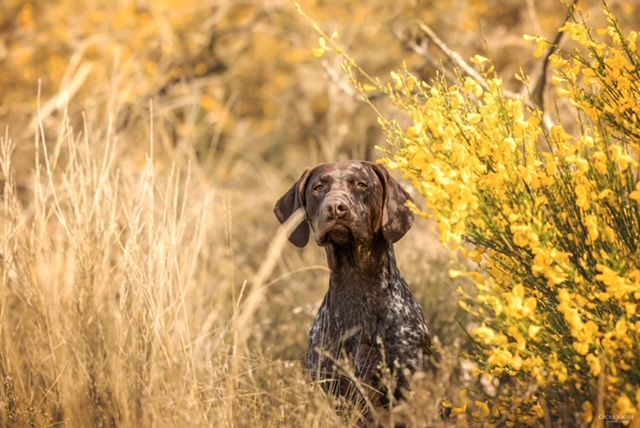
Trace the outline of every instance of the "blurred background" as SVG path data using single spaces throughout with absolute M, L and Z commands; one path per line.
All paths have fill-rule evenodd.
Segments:
M 340 66 L 340 56 L 313 57 L 312 50 L 318 46 L 318 35 L 289 0 L 93 0 L 20 1 L 5 0 L 0 3 L 0 126 L 16 145 L 13 161 L 18 197 L 26 210 L 34 201 L 35 136 L 52 145 L 68 125 L 79 135 L 91 135 L 91 149 L 101 153 L 110 135 L 117 139 L 115 159 L 122 176 L 142 175 L 152 139 L 157 176 L 169 176 L 173 164 L 191 168 L 192 199 L 211 191 L 205 249 L 199 259 L 202 268 L 190 306 L 192 328 L 220 338 L 220 357 L 234 353 L 229 325 L 244 293 L 263 265 L 278 225 L 271 208 L 306 167 L 325 161 L 381 158 L 385 142 L 373 109 L 360 100 Z M 565 18 L 566 8 L 560 0 L 469 0 L 431 1 L 409 0 L 300 0 L 301 7 L 328 35 L 337 30 L 337 41 L 368 73 L 384 80 L 403 65 L 424 79 L 432 78 L 440 67 L 452 69 L 443 54 L 423 36 L 417 24 L 424 21 L 454 50 L 466 59 L 476 54 L 491 58 L 509 89 L 520 91 L 515 72 L 536 73 L 541 65 L 522 34 L 544 35 L 552 40 Z M 297 363 L 306 350 L 308 329 L 327 287 L 328 275 L 322 250 L 311 244 L 302 251 L 286 245 L 261 284 L 258 308 L 252 313 L 246 338 L 252 359 L 251 380 L 254 392 L 291 386 L 271 372 L 262 381 L 258 378 L 275 364 Z M 452 359 L 458 357 L 466 344 L 465 315 L 457 306 L 456 283 L 446 273 L 460 262 L 438 242 L 434 226 L 421 219 L 396 249 L 401 269 L 422 304 L 430 324 Z M 638 27 L 640 0 L 609 0 L 609 4 L 626 27 Z M 602 21 L 600 0 L 580 0 L 580 11 L 597 23 Z M 397 115 L 388 101 L 380 96 L 371 102 L 387 116 Z M 238 426 L 267 420 L 255 413 L 253 418 L 227 419 Z M 284 393 L 280 398 L 293 406 L 294 399 Z M 277 414 L 268 423 L 284 423 Z

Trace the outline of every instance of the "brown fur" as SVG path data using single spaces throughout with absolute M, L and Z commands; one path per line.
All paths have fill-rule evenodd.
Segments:
M 393 246 L 412 226 L 413 216 L 406 204 L 411 198 L 390 175 L 384 167 L 363 160 L 322 164 L 304 172 L 300 178 L 276 204 L 274 213 L 282 223 L 298 208 L 304 208 L 307 220 L 293 232 L 289 240 L 298 247 L 305 246 L 312 231 L 317 243 L 325 248 L 331 273 L 329 289 L 311 329 L 307 365 L 314 380 L 320 381 L 328 392 L 375 404 L 387 404 L 392 397 L 400 398 L 402 389 L 409 386 L 404 370 L 411 372 L 429 367 L 434 354 L 429 333 L 420 307 L 397 268 Z M 381 370 L 385 366 L 392 374 L 395 386 L 390 390 L 382 381 Z M 363 382 L 366 387 L 356 386 L 344 371 L 344 364 L 350 366 L 357 379 Z

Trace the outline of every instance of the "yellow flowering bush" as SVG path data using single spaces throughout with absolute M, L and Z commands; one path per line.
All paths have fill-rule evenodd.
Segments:
M 462 304 L 478 319 L 478 326 L 470 332 L 476 345 L 470 355 L 478 364 L 479 372 L 499 386 L 492 397 L 481 387 L 458 414 L 499 424 L 584 423 L 614 417 L 626 424 L 640 417 L 640 210 L 640 62 L 636 31 L 625 35 L 605 5 L 608 27 L 594 32 L 579 15 L 572 15 L 562 29 L 572 40 L 574 48 L 562 49 L 551 56 L 556 90 L 555 104 L 575 107 L 574 120 L 550 125 L 542 111 L 519 97 L 506 93 L 489 60 L 479 56 L 472 58 L 483 79 L 459 76 L 457 84 L 451 85 L 443 77 L 427 84 L 406 70 L 392 73 L 386 92 L 411 119 L 410 127 L 393 120 L 379 119 L 392 145 L 385 160 L 387 166 L 401 170 L 425 198 L 427 208 L 413 207 L 418 214 L 437 221 L 442 241 L 460 250 L 477 264 L 476 272 L 451 272 L 469 277 L 478 289 L 476 295 L 465 295 Z M 542 37 L 527 37 L 537 42 L 540 53 L 551 45 Z

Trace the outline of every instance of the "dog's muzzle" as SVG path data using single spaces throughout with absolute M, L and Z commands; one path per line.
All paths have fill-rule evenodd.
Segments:
M 319 244 L 323 245 L 329 242 L 341 244 L 345 244 L 353 239 L 352 222 L 353 224 L 353 210 L 350 203 L 344 196 L 338 195 L 327 195 L 320 208 L 316 237 Z

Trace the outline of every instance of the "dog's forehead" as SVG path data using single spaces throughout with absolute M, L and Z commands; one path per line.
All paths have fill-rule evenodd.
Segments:
M 337 180 L 355 178 L 375 178 L 376 175 L 372 168 L 364 163 L 357 161 L 343 161 L 341 162 L 325 163 L 316 167 L 313 172 L 313 177 L 322 179 L 323 178 L 331 177 Z

